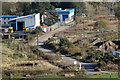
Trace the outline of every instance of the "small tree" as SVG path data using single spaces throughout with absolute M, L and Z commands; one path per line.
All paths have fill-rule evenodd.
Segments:
M 109 30 L 110 29 L 110 25 L 108 21 L 109 20 L 102 19 L 98 20 L 95 24 L 94 29 L 99 29 L 100 33 L 101 32 L 103 27 L 105 30 Z
M 42 31 L 42 28 L 40 27 L 35 27 L 37 28 L 30 33 L 32 34 L 36 34 Z
M 120 21 L 120 5 L 119 7 L 120 3 L 119 1 L 117 4 L 117 8 L 115 10 L 115 15 Z
M 106 65 L 105 61 L 104 60 L 100 60 L 98 64 L 101 68 L 102 67 Z
M 97 60 L 99 60 L 104 57 L 102 56 L 103 54 L 103 52 L 97 51 L 95 54 L 96 61 Z
M 59 46 L 63 46 L 68 47 L 68 48 L 72 46 L 72 43 L 66 38 L 60 38 L 60 41 Z
M 63 46 L 62 45 L 59 49 L 60 53 L 63 54 L 69 54 L 69 51 Z
M 76 15 L 75 20 L 78 25 L 80 23 L 80 19 L 79 16 L 77 16 Z
M 37 46 L 30 46 L 30 48 L 34 54 L 38 55 L 39 56 L 43 56 L 43 52 L 39 50 L 38 50 Z
M 56 54 L 56 57 L 59 61 L 61 58 L 61 53 L 58 51 Z
M 105 53 L 104 57 L 103 55 L 103 59 L 107 64 L 109 61 L 113 62 L 115 58 L 111 53 Z
M 58 19 L 58 14 L 54 12 L 48 12 L 44 15 L 47 15 L 47 18 L 45 18 L 44 23 L 45 24 L 49 26 L 54 24 Z
M 25 38 L 27 41 L 28 39 L 28 41 L 32 39 L 32 36 L 28 33 Z

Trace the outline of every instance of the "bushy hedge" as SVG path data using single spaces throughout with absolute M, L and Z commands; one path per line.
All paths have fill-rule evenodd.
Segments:
M 59 46 L 64 46 L 70 48 L 68 47 L 72 47 L 72 43 L 66 38 L 65 37 L 63 38 L 64 37 L 60 38 L 60 41 Z
M 25 40 L 31 40 L 32 39 L 32 35 L 28 33 L 25 37 Z
M 34 54 L 38 55 L 39 56 L 43 56 L 43 52 L 37 49 L 39 48 L 36 46 L 31 46 L 30 48 Z
M 37 28 L 30 33 L 32 34 L 36 34 L 42 31 L 42 28 L 40 27 L 35 27 Z
M 59 49 L 60 53 L 65 55 L 68 54 L 69 54 L 68 48 L 67 50 L 64 46 L 61 46 Z

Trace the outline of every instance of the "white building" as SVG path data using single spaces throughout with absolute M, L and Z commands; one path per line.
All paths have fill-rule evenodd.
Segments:
M 44 22 L 47 17 L 47 15 L 42 15 L 42 24 Z
M 13 15 L 3 15 L 0 17 L 0 19 L 1 17 L 0 22 L 2 26 L 6 25 L 10 25 L 8 23 L 9 20 L 15 18 L 19 16 Z
M 23 16 L 16 18 L 12 18 L 14 19 L 9 20 L 9 26 L 12 27 L 13 27 L 13 31 L 22 31 L 24 27 L 25 28 L 30 29 L 34 29 L 38 26 L 40 26 L 40 13 L 36 13 L 38 14 L 26 15 L 28 16 Z
M 67 21 L 68 22 L 73 21 L 75 9 L 67 9 L 63 10 L 60 8 L 56 8 L 56 10 L 52 12 L 57 12 L 57 13 L 59 16 L 60 22 Z

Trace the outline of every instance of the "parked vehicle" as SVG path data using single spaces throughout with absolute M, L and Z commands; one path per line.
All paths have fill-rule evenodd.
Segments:
M 98 67 L 95 67 L 94 71 L 100 71 L 102 70 Z

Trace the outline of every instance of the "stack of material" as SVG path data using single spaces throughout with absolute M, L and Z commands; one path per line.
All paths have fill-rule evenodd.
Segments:
M 94 45 L 99 42 L 103 42 L 103 40 L 99 38 L 96 39 L 90 44 Z
M 103 44 L 99 46 L 99 48 L 101 51 L 110 52 L 116 51 L 118 49 L 118 45 L 117 45 L 111 41 L 110 40 L 108 41 Z

